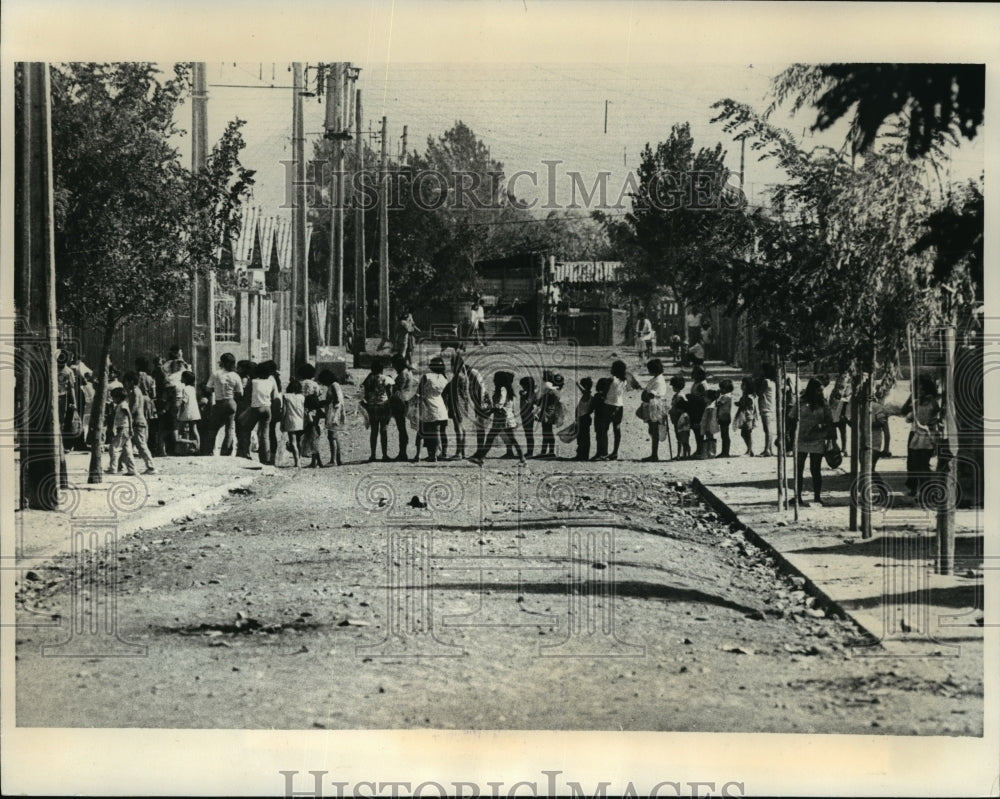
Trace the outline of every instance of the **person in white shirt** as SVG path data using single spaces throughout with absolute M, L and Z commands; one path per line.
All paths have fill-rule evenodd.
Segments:
M 256 425 L 258 441 L 258 453 L 260 462 L 265 464 L 270 462 L 270 447 L 269 426 L 271 418 L 272 401 L 279 399 L 279 392 L 269 363 L 261 363 L 256 366 L 253 378 L 250 382 L 250 391 L 251 397 L 250 408 L 246 411 L 245 428 L 250 431 Z
M 646 366 L 652 376 L 645 387 L 642 396 L 644 416 L 647 422 L 651 441 L 651 454 L 642 460 L 646 462 L 658 462 L 658 451 L 660 440 L 660 425 L 666 423 L 664 411 L 664 402 L 666 395 L 667 384 L 663 374 L 663 366 L 660 359 L 651 359 Z
M 236 431 L 236 414 L 237 400 L 242 397 L 243 389 L 242 380 L 236 372 L 236 358 L 230 353 L 224 353 L 219 360 L 220 369 L 213 373 L 207 388 L 213 394 L 213 403 L 211 411 L 210 441 L 214 455 L 216 437 L 220 428 L 225 430 L 220 452 L 221 456 L 231 456 L 233 449 Z
M 649 318 L 643 312 L 639 312 L 636 325 L 636 345 L 640 364 L 651 358 L 652 354 L 653 335 L 654 335 L 652 324 Z
M 485 346 L 487 342 L 485 334 L 485 311 L 482 298 L 478 298 L 472 307 L 470 314 L 471 333 L 473 342 Z
M 598 419 L 594 419 L 598 440 L 598 454 L 594 456 L 593 460 L 617 460 L 621 439 L 621 425 L 623 417 L 624 394 L 627 389 L 627 368 L 625 363 L 619 359 L 612 363 L 610 382 L 599 407 L 600 415 L 600 421 L 605 422 L 612 428 L 613 436 L 613 448 L 610 454 L 606 454 L 606 431 L 602 437 L 601 429 L 606 427 L 597 424 Z

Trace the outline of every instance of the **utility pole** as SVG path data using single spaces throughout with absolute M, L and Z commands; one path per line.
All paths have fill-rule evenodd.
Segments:
M 328 343 L 342 344 L 342 318 L 343 226 L 343 144 L 338 138 L 343 128 L 341 103 L 343 78 L 343 65 L 339 63 L 330 64 L 327 71 L 325 136 L 333 142 L 334 154 L 334 171 L 331 185 L 330 246 L 327 292 L 327 315 L 326 326 Z M 337 286 L 342 290 L 334 295 Z
M 381 146 L 381 182 L 382 186 L 380 210 L 380 242 L 379 265 L 379 318 L 380 332 L 383 338 L 388 339 L 390 334 L 389 295 L 389 268 L 388 223 L 389 186 L 388 173 L 387 148 L 387 119 L 384 115 L 382 119 Z
M 958 432 L 956 414 L 955 352 L 956 344 L 956 326 L 954 298 L 949 292 L 946 298 L 948 322 L 942 333 L 945 359 L 945 425 L 945 439 L 939 449 L 937 470 L 941 483 L 942 500 L 938 506 L 936 517 L 937 551 L 934 571 L 939 574 L 950 574 L 954 571 L 955 553 L 955 514 L 957 499 L 957 474 L 955 457 L 958 451 Z M 917 396 L 913 393 L 913 413 L 916 418 Z
M 293 247 L 292 304 L 293 331 L 292 360 L 293 367 L 308 360 L 308 279 L 306 255 L 306 211 L 303 109 L 303 64 L 297 61 L 293 65 L 293 155 L 296 183 L 292 213 L 293 219 Z
M 196 375 L 203 381 L 207 380 L 215 364 L 214 269 L 202 270 L 195 264 L 191 277 L 191 306 L 188 343 L 188 354 Z M 197 173 L 207 166 L 207 93 L 206 64 L 202 62 L 192 62 L 193 89 L 192 94 L 192 172 Z
M 22 356 L 16 363 L 21 401 L 19 412 L 23 498 L 31 508 L 57 511 L 59 502 L 58 487 L 67 488 L 58 399 L 57 354 L 57 321 L 54 250 L 53 175 L 51 141 L 51 104 L 48 63 L 23 64 L 20 169 L 22 200 L 17 230 L 20 261 L 15 279 L 20 323 L 16 338 Z
M 355 205 L 355 290 L 354 341 L 355 367 L 359 366 L 357 355 L 364 351 L 367 331 L 366 320 L 366 289 L 364 223 L 364 204 L 358 201 Z M 364 175 L 364 153 L 362 137 L 362 91 L 357 88 L 355 104 L 355 138 L 356 168 Z
M 404 167 L 408 161 L 407 154 L 408 126 L 404 124 L 401 140 L 401 157 L 400 162 Z

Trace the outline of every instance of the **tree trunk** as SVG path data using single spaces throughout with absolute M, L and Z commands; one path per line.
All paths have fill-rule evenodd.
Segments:
M 871 358 L 862 386 L 862 403 L 860 411 L 860 464 L 859 485 L 861 520 L 861 533 L 864 540 L 872 537 L 872 524 L 871 520 L 872 510 L 871 429 L 871 408 L 873 396 L 872 383 L 875 366 L 875 353 L 873 348 Z
M 850 464 L 850 483 L 852 487 L 849 510 L 849 531 L 858 531 L 859 481 L 859 438 L 860 420 L 859 405 L 861 382 L 857 375 L 852 375 L 851 386 L 851 413 L 849 426 L 851 431 Z
M 114 330 L 114 326 L 109 324 L 105 328 L 100 359 L 97 368 L 97 381 L 90 418 L 89 429 L 93 434 L 88 480 L 88 484 L 102 484 L 102 452 L 105 435 L 104 423 L 106 406 L 108 399 L 108 370 Z
M 793 466 L 795 478 L 794 489 L 795 496 L 794 501 L 794 520 L 798 522 L 799 514 L 799 497 L 801 496 L 802 488 L 800 482 L 798 466 L 798 449 L 801 419 L 801 403 L 799 393 L 799 364 L 796 359 L 795 368 L 795 382 L 794 386 L 793 399 L 795 411 L 795 424 L 793 462 Z
M 776 363 L 775 408 L 775 423 L 773 431 L 768 431 L 769 435 L 774 435 L 776 439 L 775 446 L 778 464 L 777 468 L 778 478 L 778 504 L 779 512 L 787 509 L 788 505 L 787 482 L 787 464 L 785 459 L 784 434 L 784 407 L 782 391 L 780 387 L 783 382 L 784 369 L 781 350 L 776 349 Z M 765 448 L 769 448 L 770 442 L 765 441 Z

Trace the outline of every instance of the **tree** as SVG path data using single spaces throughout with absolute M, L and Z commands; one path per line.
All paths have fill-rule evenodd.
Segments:
M 171 78 L 164 78 L 153 63 L 91 64 L 75 63 L 52 67 L 54 174 L 58 199 L 56 249 L 60 309 L 65 318 L 101 332 L 102 348 L 90 426 L 95 432 L 88 482 L 101 482 L 100 460 L 104 406 L 107 400 L 107 369 L 113 335 L 129 321 L 160 319 L 187 302 L 192 270 L 212 268 L 229 236 L 239 231 L 240 206 L 252 183 L 252 172 L 243 168 L 237 156 L 243 145 L 238 122 L 231 123 L 210 157 L 208 167 L 195 175 L 182 166 L 180 155 L 171 140 L 179 134 L 174 113 L 191 85 L 186 65 L 175 65 Z
M 632 193 L 632 208 L 621 223 L 599 214 L 611 243 L 622 248 L 631 277 L 631 286 L 636 293 L 651 295 L 669 286 L 678 300 L 686 303 L 717 304 L 721 296 L 730 295 L 734 272 L 738 270 L 752 241 L 752 229 L 745 214 L 742 193 L 727 184 L 730 173 L 725 164 L 725 153 L 720 145 L 696 150 L 689 124 L 674 125 L 668 138 L 654 149 L 647 144 L 643 151 L 637 176 L 638 190 Z
M 941 64 L 835 63 L 815 65 L 795 64 L 774 78 L 774 99 L 768 114 L 788 98 L 793 98 L 793 112 L 807 105 L 814 105 L 818 114 L 812 130 L 826 130 L 854 108 L 850 136 L 855 152 L 862 153 L 870 149 L 886 119 L 904 113 L 908 119 L 907 155 L 912 159 L 928 154 L 943 138 L 957 141 L 957 136 L 973 139 L 983 123 L 985 100 L 985 67 L 981 64 Z

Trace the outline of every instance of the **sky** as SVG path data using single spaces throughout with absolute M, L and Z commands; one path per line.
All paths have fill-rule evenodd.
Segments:
M 578 172 L 588 192 L 601 172 L 608 171 L 608 203 L 614 205 L 627 185 L 627 174 L 637 167 L 642 146 L 665 140 L 674 124 L 688 121 L 697 147 L 722 143 L 730 170 L 739 170 L 740 148 L 713 120 L 713 102 L 730 97 L 762 111 L 768 106 L 770 81 L 786 64 L 566 63 L 390 63 L 357 63 L 366 130 L 377 131 L 383 115 L 387 117 L 390 155 L 398 153 L 404 124 L 408 130 L 408 149 L 425 150 L 427 136 L 439 136 L 460 120 L 470 127 L 503 165 L 508 178 L 522 170 L 537 174 L 537 190 L 530 177 L 520 175 L 512 185 L 519 198 L 538 201 L 537 214 L 553 189 L 559 205 L 570 203 L 571 172 Z M 253 202 L 268 212 L 286 204 L 286 167 L 280 162 L 291 160 L 292 75 L 290 62 L 207 62 L 209 139 L 217 140 L 229 119 L 246 119 L 244 164 L 257 171 Z M 794 117 L 781 108 L 772 120 L 802 139 L 803 144 L 842 146 L 847 121 L 822 134 L 809 131 L 814 116 L 804 109 Z M 783 174 L 769 161 L 758 161 L 748 146 L 745 164 L 745 189 L 752 203 L 763 203 L 766 185 L 783 180 Z M 978 176 L 983 164 L 982 136 L 952 151 L 952 178 Z M 324 106 L 321 97 L 304 99 L 307 156 L 323 133 Z M 190 105 L 182 110 L 181 124 L 190 129 Z M 315 88 L 314 69 L 307 70 L 310 91 Z

